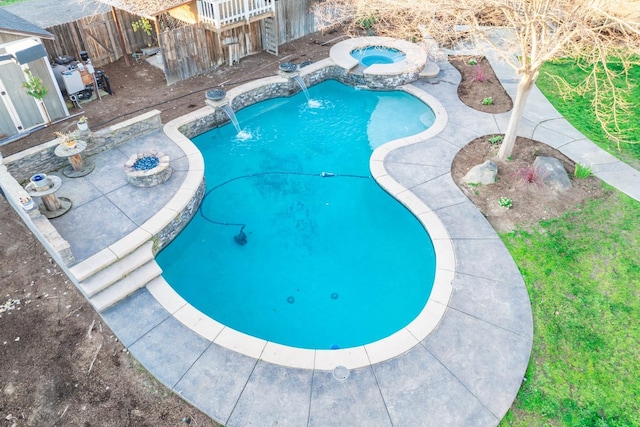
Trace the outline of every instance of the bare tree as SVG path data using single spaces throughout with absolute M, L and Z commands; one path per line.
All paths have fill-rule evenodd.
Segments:
M 363 28 L 371 27 L 376 34 L 418 41 L 430 36 L 444 46 L 451 46 L 463 39 L 489 44 L 521 76 L 512 113 L 499 153 L 501 160 L 511 155 L 526 102 L 544 62 L 561 57 L 580 58 L 581 63 L 588 72 L 588 76 L 578 89 L 592 92 L 596 115 L 609 137 L 619 143 L 619 119 L 621 111 L 629 108 L 614 81 L 626 75 L 630 65 L 640 65 L 640 2 L 636 0 L 324 0 L 315 4 L 314 10 L 320 23 L 327 26 L 338 24 L 347 25 L 347 31 L 354 34 L 361 33 Z M 614 57 L 623 67 L 609 67 Z M 509 34 L 501 38 L 495 35 L 505 33 Z M 565 89 L 570 87 L 564 82 Z

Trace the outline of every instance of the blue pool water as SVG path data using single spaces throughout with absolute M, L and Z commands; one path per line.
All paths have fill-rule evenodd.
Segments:
M 365 48 L 357 49 L 351 52 L 352 57 L 360 61 L 361 65 L 368 67 L 375 64 L 392 64 L 403 60 L 406 56 L 403 52 L 397 49 L 377 46 L 370 46 Z
M 193 140 L 205 157 L 207 192 L 199 212 L 174 241 L 158 255 L 157 260 L 168 283 L 193 306 L 225 325 L 263 339 L 295 347 L 321 349 L 354 347 L 381 339 L 403 328 L 420 313 L 430 294 L 434 278 L 435 256 L 430 238 L 415 217 L 377 185 L 370 176 L 369 164 L 372 148 L 387 141 L 421 132 L 431 125 L 435 116 L 423 102 L 403 92 L 377 92 L 356 90 L 335 81 L 328 81 L 308 89 L 313 102 L 308 102 L 302 95 L 265 101 L 236 112 L 244 138 L 238 138 L 236 129 L 230 124 L 210 131 Z M 242 224 L 247 243 L 236 240 Z

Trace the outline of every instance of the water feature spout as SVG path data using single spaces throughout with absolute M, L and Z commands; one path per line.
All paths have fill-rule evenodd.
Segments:
M 287 78 L 296 82 L 301 89 L 305 96 L 307 100 L 308 104 L 312 105 L 312 100 L 310 97 L 306 84 L 297 71 L 298 67 L 296 64 L 290 62 L 279 64 L 279 74 Z
M 250 136 L 250 134 L 243 131 L 240 127 L 239 122 L 236 116 L 234 111 L 226 98 L 226 92 L 221 89 L 214 89 L 206 92 L 205 96 L 206 98 L 205 102 L 215 110 L 220 109 L 227 115 L 234 126 L 237 132 L 238 136 L 240 136 L 244 139 Z
M 238 134 L 242 132 L 241 128 L 240 127 L 239 122 L 233 110 L 229 104 L 224 104 L 219 107 L 220 108 L 227 114 L 227 115 L 233 124 Z
M 302 90 L 308 102 L 312 101 L 311 100 L 307 87 L 303 79 L 298 75 L 294 75 L 292 78 L 300 87 Z

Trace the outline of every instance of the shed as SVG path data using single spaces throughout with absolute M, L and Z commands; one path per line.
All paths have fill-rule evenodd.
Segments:
M 31 130 L 39 127 L 53 120 L 69 116 L 69 112 L 67 108 L 49 62 L 47 53 L 42 43 L 42 39 L 54 39 L 52 34 L 25 20 L 1 8 L 0 10 L 0 144 L 7 142 Z M 48 92 L 41 102 L 26 93 L 23 83 L 27 81 L 29 73 L 42 81 Z

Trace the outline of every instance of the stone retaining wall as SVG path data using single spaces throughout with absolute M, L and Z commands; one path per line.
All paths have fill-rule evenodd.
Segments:
M 336 80 L 350 86 L 357 87 L 365 86 L 370 89 L 381 90 L 393 90 L 399 86 L 418 80 L 419 69 L 391 75 L 379 75 L 355 73 L 337 65 L 330 59 L 325 59 L 299 69 L 298 74 L 309 88 L 327 80 Z M 296 82 L 285 74 L 254 81 L 230 90 L 227 97 L 234 112 L 249 106 L 268 99 L 292 96 L 302 91 Z M 191 139 L 210 130 L 227 124 L 230 120 L 222 109 L 214 109 L 210 107 L 212 113 L 203 115 L 179 128 L 180 133 Z
M 206 183 L 204 179 L 203 179 L 200 185 L 187 205 L 167 226 L 153 236 L 153 250 L 154 256 L 167 245 L 176 238 L 177 235 L 182 231 L 197 212 L 205 193 Z
M 19 202 L 19 194 L 25 190 L 8 171 L 7 167 L 2 162 L 0 158 L 0 186 L 7 200 L 13 208 L 21 217 L 34 234 L 49 251 L 55 258 L 60 265 L 69 265 L 74 264 L 75 260 L 71 250 L 70 244 L 60 236 L 58 232 L 44 215 L 41 214 L 37 207 L 25 212 Z
M 418 79 L 418 70 L 392 75 L 378 75 L 353 73 L 333 63 L 329 58 L 300 69 L 298 74 L 309 88 L 327 80 L 336 80 L 354 87 L 366 86 L 370 89 L 383 90 L 390 90 Z M 261 79 L 231 90 L 227 95 L 231 107 L 236 112 L 244 108 L 265 100 L 281 97 L 289 97 L 302 91 L 295 81 L 284 74 L 277 76 Z M 217 127 L 225 125 L 231 120 L 221 108 L 215 109 L 211 108 L 211 113 L 197 118 L 190 122 L 181 126 L 178 131 L 190 139 Z M 247 89 L 247 85 L 254 86 Z
M 139 136 L 161 129 L 162 125 L 159 110 L 153 110 L 139 116 L 100 130 L 95 132 L 89 132 L 85 134 L 79 134 L 79 139 L 87 141 L 87 148 L 82 154 L 84 158 L 112 148 Z M 4 162 L 9 172 L 18 182 L 23 183 L 36 173 L 48 173 L 65 167 L 69 164 L 66 158 L 57 157 L 53 152 L 60 142 L 58 138 L 40 145 L 4 158 Z

